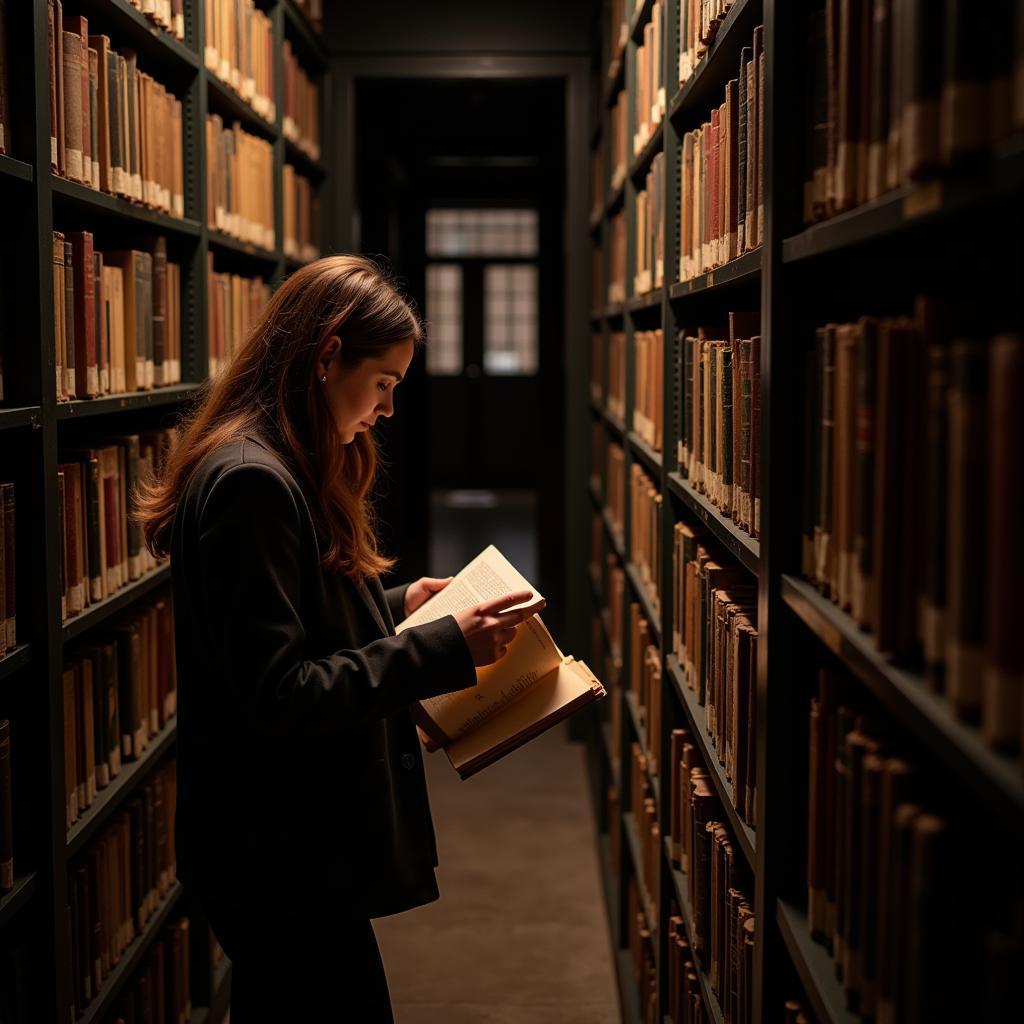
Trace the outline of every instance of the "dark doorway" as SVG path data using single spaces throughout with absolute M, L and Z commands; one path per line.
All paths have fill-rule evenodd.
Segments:
M 394 418 L 383 430 L 387 463 L 381 498 L 381 522 L 388 550 L 401 553 L 403 574 L 451 572 L 480 549 L 471 547 L 496 529 L 537 572 L 535 583 L 552 600 L 561 580 L 564 355 L 564 281 L 565 79 L 356 79 L 358 249 L 385 256 L 428 320 L 428 347 L 398 394 Z

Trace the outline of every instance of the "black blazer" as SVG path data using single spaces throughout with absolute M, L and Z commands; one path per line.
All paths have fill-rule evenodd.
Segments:
M 391 914 L 436 899 L 436 851 L 420 746 L 408 706 L 412 701 L 472 686 L 477 678 L 468 648 L 452 615 L 395 636 L 393 623 L 403 617 L 405 586 L 384 591 L 377 578 L 360 588 L 344 575 L 324 573 L 319 563 L 320 543 L 303 489 L 282 461 L 259 436 L 251 435 L 216 449 L 195 472 L 180 496 L 171 538 L 178 686 L 178 797 L 176 831 L 178 876 L 201 894 L 253 913 L 362 918 Z

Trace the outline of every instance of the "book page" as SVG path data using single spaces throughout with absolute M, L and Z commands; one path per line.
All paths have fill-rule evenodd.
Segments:
M 569 657 L 561 661 L 554 671 L 548 673 L 500 716 L 493 718 L 446 747 L 446 752 L 452 765 L 464 779 L 516 749 L 584 706 L 605 695 L 605 689 L 585 664 Z
M 562 660 L 562 655 L 550 634 L 537 615 L 517 626 L 515 638 L 509 646 L 506 655 L 494 664 L 477 669 L 477 685 L 473 687 L 421 701 L 420 708 L 431 721 L 423 723 L 424 729 L 436 742 L 442 743 L 463 735 L 513 703 L 539 679 L 556 669 Z
M 458 613 L 486 601 L 517 591 L 532 590 L 534 595 L 531 601 L 514 607 L 519 608 L 542 601 L 542 596 L 505 558 L 494 545 L 490 545 L 463 568 L 445 588 L 433 596 L 418 609 L 396 626 L 396 634 L 407 628 L 436 620 L 446 615 Z

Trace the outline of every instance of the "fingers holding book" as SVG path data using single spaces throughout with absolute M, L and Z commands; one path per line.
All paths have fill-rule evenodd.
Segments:
M 475 665 L 479 667 L 492 664 L 506 654 L 508 647 L 514 639 L 517 626 L 531 617 L 545 607 L 544 599 L 522 607 L 533 596 L 533 592 L 528 590 L 508 594 L 482 603 L 458 613 L 455 617 L 469 649 Z

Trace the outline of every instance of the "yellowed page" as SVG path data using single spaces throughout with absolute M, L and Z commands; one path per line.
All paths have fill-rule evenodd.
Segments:
M 444 748 L 453 767 L 465 778 L 522 745 L 585 705 L 605 695 L 605 689 L 585 664 L 568 657 L 542 678 L 501 714 L 479 725 L 466 735 Z
M 495 663 L 477 670 L 477 683 L 475 687 L 421 701 L 420 706 L 447 739 L 455 739 L 507 707 L 542 677 L 556 669 L 562 660 L 561 653 L 538 615 L 517 626 L 516 635 L 505 656 Z
M 398 633 L 409 627 L 433 621 L 449 614 L 456 614 L 483 602 L 515 592 L 529 590 L 535 594 L 531 600 L 515 607 L 520 608 L 543 600 L 542 596 L 508 561 L 494 545 L 490 545 L 462 569 L 446 587 L 431 598 L 395 627 Z

